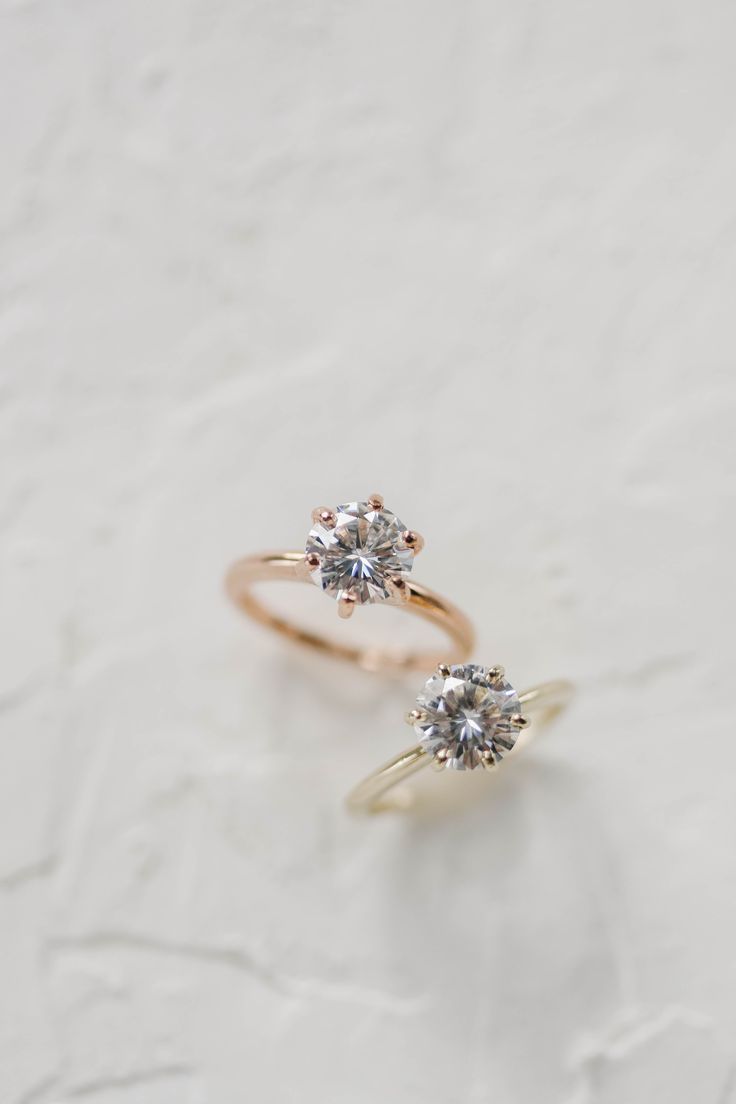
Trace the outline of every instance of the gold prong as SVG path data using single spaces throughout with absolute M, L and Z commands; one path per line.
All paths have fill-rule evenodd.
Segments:
M 519 729 L 523 729 L 529 726 L 530 720 L 518 712 L 510 717 L 510 724 Z
M 384 499 L 382 495 L 375 493 L 369 496 L 368 501 L 369 505 L 375 510 L 379 510 L 383 509 L 384 505 Z
M 348 594 L 342 594 L 338 600 L 337 604 L 339 616 L 344 619 L 351 617 L 355 609 L 356 601 L 352 595 Z
M 315 525 L 321 525 L 327 529 L 331 529 L 335 527 L 337 519 L 336 514 L 328 508 L 324 507 L 317 507 L 312 512 L 312 519 Z
M 435 771 L 439 771 L 445 769 L 445 762 L 450 756 L 447 748 L 441 748 L 434 754 L 432 766 Z
M 304 558 L 304 561 L 307 567 L 311 570 L 319 567 L 321 560 L 319 554 L 313 551 L 307 553 Z
M 422 550 L 424 546 L 424 538 L 418 532 L 411 530 L 406 530 L 401 533 L 403 543 L 416 554 L 419 554 Z
M 298 578 L 304 581 L 309 581 L 312 569 L 307 562 L 307 557 L 305 556 L 295 564 L 295 573 Z
M 405 602 L 409 600 L 410 595 L 404 579 L 399 576 L 396 576 L 386 581 L 386 588 L 392 600 L 399 602 Z
M 489 749 L 485 749 L 480 755 L 481 764 L 483 768 L 489 770 L 495 768 L 497 764 L 492 751 Z
M 505 668 L 501 665 L 497 665 L 488 669 L 487 675 L 489 682 L 494 682 L 499 681 L 505 677 Z
M 443 662 L 437 663 L 437 673 L 441 676 L 446 678 L 450 676 L 451 672 L 450 665 Z
M 421 723 L 427 719 L 427 715 L 424 711 L 415 708 L 405 714 L 405 719 L 406 723 L 412 726 Z

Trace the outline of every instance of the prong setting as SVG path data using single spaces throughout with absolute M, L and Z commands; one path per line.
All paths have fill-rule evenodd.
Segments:
M 408 601 L 410 596 L 408 588 L 403 578 L 397 576 L 387 581 L 386 586 L 391 599 L 397 602 L 404 602 Z
M 405 721 L 408 725 L 413 726 L 423 723 L 427 718 L 426 712 L 415 708 L 409 711 L 405 715 Z
M 435 674 L 428 678 L 423 689 L 417 696 L 416 709 L 424 713 L 426 718 L 415 723 L 419 745 L 440 763 L 453 770 L 494 769 L 513 748 L 521 730 L 527 722 L 521 711 L 518 694 L 505 678 L 501 666 L 489 668 L 475 664 L 454 664 L 438 663 Z
M 311 516 L 314 524 L 322 526 L 327 529 L 334 529 L 337 521 L 337 517 L 334 511 L 326 507 L 317 507 L 312 512 Z
M 413 530 L 405 530 L 402 534 L 402 538 L 405 545 L 412 550 L 415 555 L 420 553 L 424 547 L 425 542 L 421 534 Z
M 447 763 L 447 759 L 450 757 L 449 752 L 446 748 L 441 748 L 434 754 L 433 759 L 432 766 L 435 771 L 440 771 L 446 769 Z
M 394 513 L 384 507 L 382 497 L 374 494 L 370 500 L 347 502 L 332 508 L 321 506 L 312 511 L 313 526 L 307 537 L 305 551 L 320 558 L 310 569 L 311 581 L 336 600 L 343 594 L 350 594 L 358 605 L 412 597 L 405 581 L 412 569 L 415 552 L 404 541 L 403 536 L 409 530 Z
M 338 600 L 337 605 L 338 613 L 341 618 L 344 619 L 350 618 L 354 613 L 356 602 L 355 598 L 349 594 L 342 594 Z

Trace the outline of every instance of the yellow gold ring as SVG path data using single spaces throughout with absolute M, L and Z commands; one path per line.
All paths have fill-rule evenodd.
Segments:
M 430 763 L 438 770 L 495 769 L 506 755 L 517 752 L 524 742 L 519 735 L 527 732 L 531 713 L 538 712 L 547 720 L 566 705 L 572 693 L 571 683 L 560 680 L 546 683 L 518 694 L 506 679 L 504 668 L 499 666 L 489 668 L 473 664 L 451 665 L 440 663 L 417 697 L 416 707 L 406 714 L 406 721 L 414 727 L 418 742 L 398 755 L 360 782 L 348 796 L 347 805 L 355 812 L 372 813 L 399 807 L 405 808 L 409 802 L 395 793 L 390 801 L 386 796 L 394 787 Z

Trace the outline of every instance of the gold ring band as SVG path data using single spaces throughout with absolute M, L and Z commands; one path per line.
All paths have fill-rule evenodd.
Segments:
M 392 795 L 392 800 L 386 800 L 387 793 L 416 772 L 433 763 L 441 769 L 445 764 L 419 743 L 402 752 L 360 782 L 347 796 L 347 805 L 352 811 L 360 813 L 375 813 L 397 808 L 406 808 L 411 802 L 397 793 Z M 511 722 L 524 730 L 524 736 L 520 739 L 513 738 L 512 747 L 505 753 L 516 755 L 526 742 L 527 714 L 541 712 L 543 721 L 550 719 L 566 705 L 572 693 L 572 685 L 563 679 L 542 684 L 513 697 L 513 701 L 524 710 L 523 716 L 517 714 L 510 717 Z M 488 760 L 478 759 L 486 767 L 496 767 L 502 755 L 486 753 Z M 441 664 L 439 669 L 441 678 L 456 673 L 457 667 L 451 668 Z M 406 716 L 410 723 L 414 723 L 421 711 L 416 710 Z M 503 678 L 503 668 L 490 668 L 488 672 L 500 671 Z M 510 691 L 508 684 L 504 683 L 504 687 Z
M 300 626 L 274 612 L 254 594 L 254 584 L 269 581 L 310 582 L 310 575 L 304 552 L 284 551 L 248 556 L 234 563 L 226 576 L 226 589 L 233 602 L 250 617 L 291 640 L 333 657 L 350 661 L 370 672 L 428 670 L 438 660 L 438 651 L 419 651 L 347 644 Z M 455 605 L 408 577 L 397 583 L 397 596 L 386 600 L 387 604 L 400 607 L 445 631 L 453 646 L 452 655 L 462 660 L 470 654 L 474 641 L 474 630 L 468 618 Z

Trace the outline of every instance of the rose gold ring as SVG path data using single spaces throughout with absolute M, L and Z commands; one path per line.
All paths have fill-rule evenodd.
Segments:
M 453 657 L 460 661 L 468 657 L 474 642 L 474 630 L 468 618 L 450 602 L 408 577 L 415 557 L 425 544 L 418 532 L 406 528 L 392 512 L 385 508 L 381 495 L 372 495 L 368 500 L 314 510 L 305 550 L 264 553 L 243 558 L 231 566 L 226 578 L 226 590 L 237 606 L 258 622 L 299 643 L 329 655 L 351 661 L 370 671 L 426 670 L 437 662 L 439 652 L 355 645 L 329 638 L 296 624 L 268 608 L 254 593 L 254 584 L 270 581 L 313 582 L 336 601 L 339 617 L 349 618 L 359 604 L 382 603 L 400 607 L 443 629 L 453 644 Z

